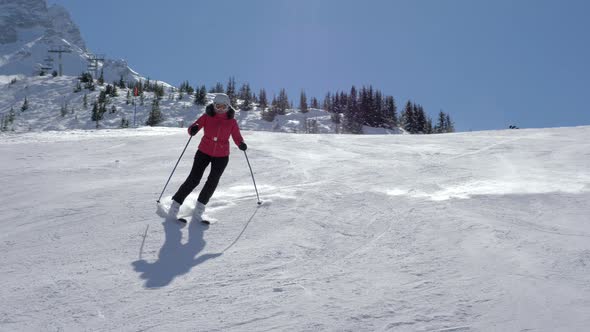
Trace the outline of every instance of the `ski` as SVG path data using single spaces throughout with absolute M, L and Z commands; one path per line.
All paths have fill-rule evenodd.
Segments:
M 201 219 L 201 223 L 209 225 L 216 223 L 216 220 L 210 219 Z M 177 221 L 183 225 L 188 223 L 188 220 L 184 218 L 178 218 Z

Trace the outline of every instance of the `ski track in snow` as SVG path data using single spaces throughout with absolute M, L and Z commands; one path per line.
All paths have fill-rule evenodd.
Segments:
M 230 163 L 206 212 L 220 221 L 214 225 L 165 223 L 162 217 L 173 193 L 189 173 L 197 142 L 190 145 L 167 189 L 159 211 L 155 202 L 187 138 L 183 128 L 54 132 L 16 135 L 0 134 L 0 190 L 6 203 L 0 206 L 0 293 L 0 331 L 56 330 L 131 331 L 271 331 L 492 331 L 580 331 L 590 325 L 590 230 L 588 226 L 590 182 L 590 127 L 536 130 L 503 131 L 421 136 L 300 135 L 245 131 L 248 153 L 263 204 L 258 206 L 249 170 L 241 152 L 233 147 Z M 190 217 L 199 190 L 188 197 L 179 214 Z

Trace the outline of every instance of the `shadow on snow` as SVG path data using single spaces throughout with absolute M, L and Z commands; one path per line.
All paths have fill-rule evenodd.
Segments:
M 204 248 L 206 243 L 203 236 L 205 231 L 208 227 L 199 223 L 189 223 L 189 235 L 187 244 L 181 244 L 182 235 L 181 228 L 176 222 L 165 221 L 162 223 L 165 233 L 165 241 L 159 253 L 158 258 L 154 263 L 148 263 L 145 259 L 140 259 L 132 263 L 134 270 L 141 273 L 140 278 L 146 280 L 145 285 L 146 288 L 157 288 L 169 285 L 175 277 L 188 273 L 194 267 L 208 260 L 222 255 L 221 253 L 213 254 L 207 254 L 196 257 Z

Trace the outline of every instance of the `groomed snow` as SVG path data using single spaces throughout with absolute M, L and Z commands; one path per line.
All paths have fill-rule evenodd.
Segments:
M 406 135 L 306 135 L 243 131 L 263 204 L 259 208 L 244 154 L 233 146 L 230 163 L 207 210 L 220 221 L 209 227 L 194 223 L 182 228 L 156 215 L 157 198 L 188 138 L 185 129 L 169 128 L 0 134 L 0 196 L 0 331 L 10 331 L 406 331 L 585 331 L 590 323 L 590 127 L 497 131 L 422 136 Z M 164 196 L 166 203 L 188 173 L 200 134 L 191 143 Z M 184 204 L 184 214 L 195 203 L 196 193 Z

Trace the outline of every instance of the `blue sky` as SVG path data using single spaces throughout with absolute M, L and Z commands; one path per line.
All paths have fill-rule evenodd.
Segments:
M 265 88 L 270 96 L 284 87 L 297 106 L 300 91 L 304 89 L 308 97 L 315 96 L 321 100 L 327 91 L 349 90 L 351 86 L 373 85 L 387 95 L 393 95 L 400 107 L 408 100 L 418 102 L 434 118 L 440 110 L 450 113 L 459 131 L 507 128 L 511 123 L 524 128 L 590 125 L 590 19 L 590 2 L 583 0 L 408 0 L 401 1 L 289 0 L 218 1 L 144 0 L 102 0 L 97 2 L 74 0 L 48 0 L 48 4 L 59 3 L 69 10 L 91 52 L 106 54 L 109 58 L 125 58 L 131 67 L 143 75 L 177 85 L 186 79 L 193 85 L 205 84 L 208 88 L 219 81 L 225 84 L 230 76 L 235 76 L 238 86 L 247 81 L 255 91 Z

